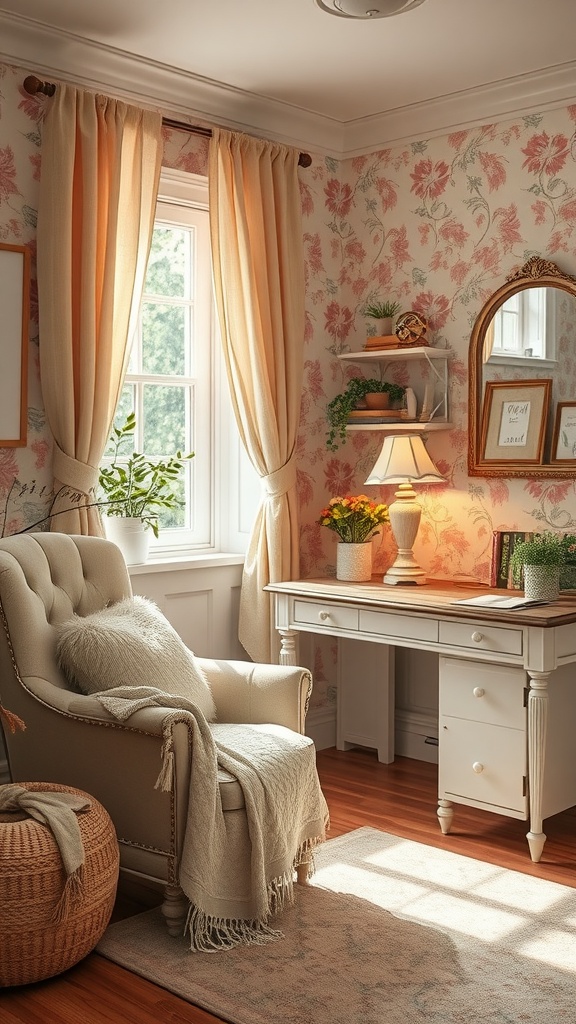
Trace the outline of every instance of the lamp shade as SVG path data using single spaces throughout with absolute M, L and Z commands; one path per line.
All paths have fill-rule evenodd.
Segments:
M 437 469 L 427 452 L 420 435 L 416 434 L 386 436 L 379 456 L 368 478 L 364 483 L 373 485 L 386 484 L 399 484 L 408 482 L 426 484 L 445 482 L 445 478 Z

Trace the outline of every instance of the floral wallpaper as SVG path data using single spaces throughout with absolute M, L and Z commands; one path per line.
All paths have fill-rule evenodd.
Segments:
M 335 536 L 316 522 L 331 495 L 369 491 L 370 495 L 391 502 L 393 489 L 365 488 L 364 481 L 377 457 L 383 434 L 362 430 L 353 433 L 337 452 L 327 450 L 325 406 L 362 367 L 337 356 L 361 350 L 370 328 L 361 311 L 368 300 L 391 299 L 428 317 L 430 343 L 449 349 L 449 397 L 451 429 L 428 434 L 427 449 L 446 479 L 446 484 L 421 489 L 423 516 L 415 553 L 431 577 L 487 582 L 493 529 L 576 528 L 575 484 L 570 480 L 521 480 L 470 478 L 467 473 L 467 366 L 470 331 L 485 299 L 533 254 L 550 258 L 568 273 L 576 274 L 576 104 L 384 149 L 345 162 L 314 155 L 311 167 L 300 171 L 306 268 L 306 340 L 298 466 L 301 519 L 301 575 L 308 576 L 334 572 Z M 0 65 L 0 241 L 28 245 L 34 259 L 43 100 L 28 97 L 22 90 L 23 70 Z M 49 432 L 46 425 L 38 378 L 38 317 L 34 286 L 30 329 L 29 438 L 27 449 L 0 449 L 0 507 L 5 535 L 36 521 L 46 508 L 51 484 Z M 207 140 L 170 129 L 165 135 L 165 165 L 205 174 Z M 335 647 L 317 645 L 315 704 L 331 702 Z M 566 369 L 564 400 L 576 398 L 573 387 L 576 372 L 575 325 L 563 323 L 561 343 Z M 375 569 L 384 571 L 393 549 L 387 529 L 375 544 Z M 405 384 L 411 381 L 412 363 L 396 362 L 385 369 L 389 378 Z

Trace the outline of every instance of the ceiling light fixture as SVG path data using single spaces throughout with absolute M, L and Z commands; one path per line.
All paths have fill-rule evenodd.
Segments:
M 425 0 L 316 0 L 317 5 L 326 12 L 343 18 L 362 20 L 388 17 L 406 12 L 422 4 Z

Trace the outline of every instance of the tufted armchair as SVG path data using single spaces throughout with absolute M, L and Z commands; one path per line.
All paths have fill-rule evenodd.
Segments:
M 131 595 L 130 579 L 120 550 L 106 539 L 41 532 L 0 539 L 0 702 L 27 725 L 25 731 L 4 729 L 11 781 L 41 781 L 73 786 L 95 796 L 109 812 L 119 839 L 121 874 L 161 882 L 164 888 L 163 910 L 171 933 L 176 934 L 182 914 L 182 893 L 177 881 L 185 827 L 190 783 L 189 729 L 176 723 L 173 735 L 173 784 L 171 793 L 154 788 L 161 762 L 163 707 L 148 707 L 136 712 L 124 724 L 111 717 L 96 698 L 73 691 L 57 663 L 55 626 L 75 613 L 83 616 Z M 198 659 L 211 685 L 219 722 L 272 723 L 303 733 L 311 682 L 309 671 L 294 667 Z M 233 776 L 220 769 L 218 779 L 224 810 L 228 813 L 243 807 L 243 792 Z

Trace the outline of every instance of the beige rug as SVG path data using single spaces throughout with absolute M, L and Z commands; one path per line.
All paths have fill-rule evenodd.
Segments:
M 169 938 L 157 910 L 111 925 L 96 949 L 103 955 L 233 1024 L 519 1024 L 571 1024 L 576 1021 L 576 890 L 395 837 L 367 827 L 325 843 L 316 856 L 317 869 L 311 887 L 297 890 L 297 904 L 277 920 L 286 938 L 263 946 L 240 947 L 224 953 L 191 953 L 183 940 Z

